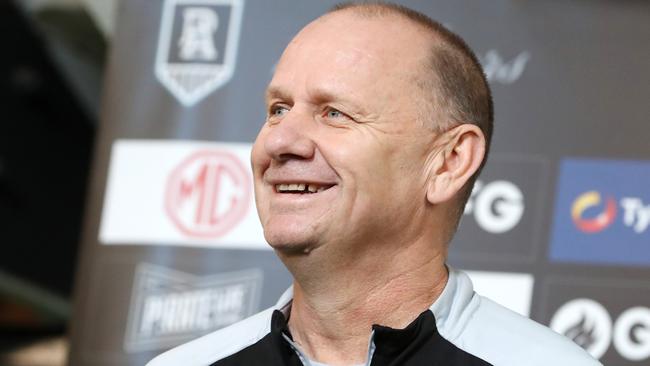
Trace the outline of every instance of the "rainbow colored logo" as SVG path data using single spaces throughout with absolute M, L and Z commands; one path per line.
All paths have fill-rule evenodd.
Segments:
M 650 189 L 650 161 L 576 158 L 567 158 L 560 161 L 552 229 L 550 234 L 549 257 L 554 262 L 594 263 L 618 265 L 633 265 L 650 266 Z
M 584 217 L 587 210 L 593 207 L 598 207 L 601 203 L 601 196 L 599 192 L 595 191 L 590 191 L 583 193 L 576 198 L 571 207 L 571 216 L 574 223 L 579 230 L 586 233 L 596 233 L 602 231 L 613 223 L 616 217 L 617 211 L 617 207 L 615 199 L 611 197 L 607 198 L 604 204 L 604 208 L 599 214 L 594 217 L 588 218 Z

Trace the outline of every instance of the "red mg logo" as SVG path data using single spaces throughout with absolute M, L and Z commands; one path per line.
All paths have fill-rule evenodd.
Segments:
M 196 152 L 183 161 L 172 173 L 167 182 L 165 204 L 166 212 L 178 228 L 187 235 L 197 237 L 217 237 L 225 234 L 241 221 L 249 206 L 251 191 L 251 184 L 249 175 L 243 165 L 237 157 L 225 151 L 213 150 Z

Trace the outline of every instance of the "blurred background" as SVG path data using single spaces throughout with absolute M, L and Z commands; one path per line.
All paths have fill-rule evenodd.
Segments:
M 263 92 L 284 46 L 301 27 L 337 2 L 330 0 L 4 0 L 0 2 L 0 117 L 0 366 L 142 365 L 162 351 L 236 321 L 271 305 L 290 282 L 290 276 L 265 245 L 252 203 L 248 161 L 250 145 L 264 119 Z M 496 126 L 492 155 L 472 194 L 451 249 L 450 265 L 469 271 L 478 292 L 569 337 L 608 366 L 650 364 L 650 31 L 650 2 L 643 0 L 522 1 L 518 0 L 402 0 L 397 2 L 424 12 L 464 37 L 482 62 L 496 101 Z M 213 296 L 212 304 L 231 304 L 209 308 L 210 321 L 195 320 L 196 296 Z M 207 202 L 215 207 L 209 223 L 193 221 L 193 210 Z M 179 39 L 192 32 L 207 43 L 187 53 Z M 201 172 L 224 168 L 229 173 L 212 181 L 201 180 Z M 223 208 L 217 203 L 244 196 L 243 205 Z M 190 186 L 191 198 L 181 195 Z
M 91 166 L 92 148 L 97 125 L 102 80 L 113 12 L 113 1 L 29 0 L 5 0 L 0 3 L 0 41 L 3 49 L 0 61 L 0 108 L 2 116 L 0 127 L 0 252 L 0 365 L 63 365 L 67 350 L 67 341 L 64 336 L 71 313 L 71 301 L 87 183 Z

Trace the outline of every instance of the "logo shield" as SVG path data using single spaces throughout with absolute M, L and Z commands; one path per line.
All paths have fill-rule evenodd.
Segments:
M 177 99 L 183 105 L 189 107 L 195 104 L 230 80 L 234 74 L 244 0 L 166 0 L 163 9 L 156 59 L 155 73 L 158 79 Z

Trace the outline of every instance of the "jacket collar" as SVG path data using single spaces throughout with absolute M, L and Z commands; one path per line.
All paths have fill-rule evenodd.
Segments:
M 374 358 L 387 360 L 394 359 L 410 347 L 417 347 L 421 342 L 425 342 L 438 334 L 449 340 L 455 338 L 461 334 L 469 317 L 466 310 L 472 307 L 474 296 L 473 287 L 467 275 L 459 271 L 449 268 L 449 274 L 448 281 L 440 296 L 431 306 L 406 327 L 402 329 L 396 329 L 380 325 L 373 325 L 369 347 L 374 353 Z M 290 313 L 293 294 L 293 287 L 291 287 L 278 299 L 272 319 L 272 331 L 287 338 L 290 342 L 292 338 L 286 322 Z
M 429 308 L 433 314 L 438 328 L 445 333 L 449 333 L 458 334 L 467 322 L 462 320 L 464 320 L 466 311 L 473 306 L 474 293 L 472 283 L 468 276 L 464 273 L 455 269 L 448 267 L 449 274 L 447 283 L 441 294 Z M 291 303 L 293 299 L 293 286 L 291 286 L 281 295 L 274 308 L 282 312 L 287 319 L 290 312 Z

